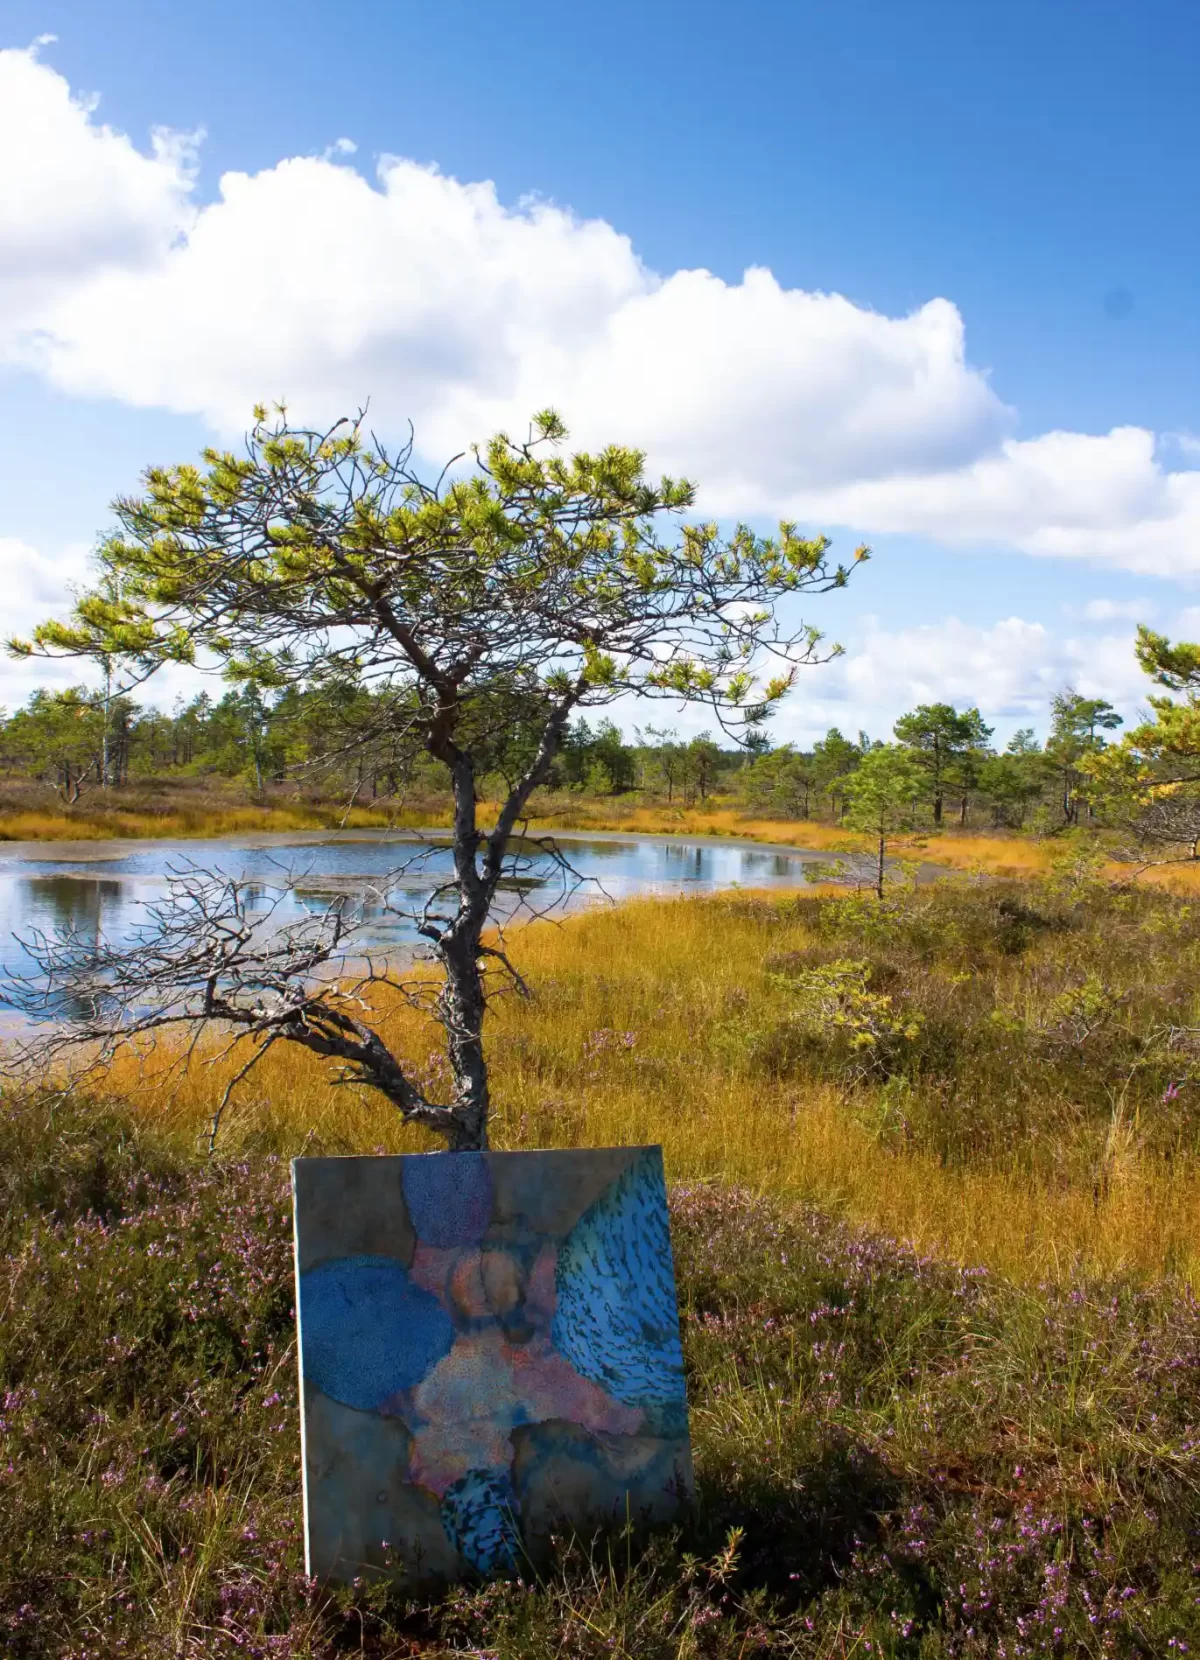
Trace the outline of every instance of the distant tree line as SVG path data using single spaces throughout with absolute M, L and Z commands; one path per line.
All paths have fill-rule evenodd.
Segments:
M 708 732 L 685 739 L 667 727 L 635 728 L 630 741 L 610 719 L 574 721 L 544 787 L 607 797 L 633 792 L 672 805 L 703 806 L 717 796 L 770 816 L 845 820 L 854 796 L 854 780 L 867 757 L 884 747 L 902 752 L 919 776 L 921 813 L 930 823 L 1019 828 L 1034 824 L 1074 825 L 1094 817 L 1097 805 L 1089 770 L 1122 720 L 1109 703 L 1065 690 L 1053 699 L 1046 741 L 1025 728 L 999 749 L 977 707 L 961 710 L 947 703 L 922 704 L 896 720 L 890 742 L 831 729 L 808 750 L 789 743 L 773 747 L 762 727 L 750 732 L 745 748 L 722 747 Z M 197 777 L 240 779 L 254 791 L 298 777 L 321 789 L 363 802 L 446 789 L 445 769 L 427 757 L 419 758 L 371 721 L 370 694 L 327 688 L 266 693 L 252 684 L 215 698 L 205 691 L 168 711 L 80 688 L 35 691 L 23 708 L 0 720 L 0 768 L 5 776 L 47 782 L 69 803 L 87 792 L 153 779 Z M 518 720 L 489 741 L 489 761 L 497 784 L 519 768 L 532 741 Z M 348 735 L 344 746 L 329 741 L 340 729 Z
M 1069 688 L 1052 699 L 1049 735 L 1043 744 L 1031 729 L 1020 729 L 1002 750 L 991 746 L 993 732 L 976 707 L 961 711 L 947 703 L 921 705 L 896 720 L 890 745 L 861 732 L 852 740 L 835 727 L 808 751 L 787 744 L 748 759 L 738 778 L 738 792 L 750 807 L 791 817 L 845 819 L 855 796 L 855 783 L 866 760 L 880 750 L 896 751 L 908 761 L 919 784 L 918 803 L 936 827 L 950 821 L 964 827 L 977 822 L 992 827 L 1022 828 L 1032 823 L 1074 826 L 1095 816 L 1097 795 L 1089 781 L 1091 764 L 1107 744 L 1106 735 L 1123 723 L 1107 700 L 1086 698 Z

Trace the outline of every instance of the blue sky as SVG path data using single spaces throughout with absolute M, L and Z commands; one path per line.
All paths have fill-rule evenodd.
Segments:
M 235 436 L 251 398 L 283 393 L 317 419 L 369 396 L 384 425 L 412 414 L 432 456 L 551 400 L 582 439 L 629 438 L 699 478 L 712 511 L 765 524 L 783 511 L 877 553 L 851 591 L 808 609 L 848 656 L 805 680 L 778 733 L 807 739 L 832 722 L 879 732 L 919 698 L 979 701 L 1000 732 L 1043 721 L 1048 695 L 1069 680 L 1134 712 L 1143 690 L 1128 647 L 1135 617 L 1200 634 L 1200 412 L 1200 224 L 1194 186 L 1200 155 L 1200 10 L 1184 3 L 837 4 L 526 6 L 359 4 L 346 18 L 309 4 L 7 3 L 0 18 L 0 257 L 0 550 L 16 625 L 51 606 L 105 518 L 105 502 L 151 460 L 185 459 L 213 434 Z M 30 689 L 30 670 L 5 668 L 0 697 L 11 705 Z

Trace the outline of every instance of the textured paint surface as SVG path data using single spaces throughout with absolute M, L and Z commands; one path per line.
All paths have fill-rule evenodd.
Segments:
M 402 1184 L 405 1202 L 417 1237 L 426 1245 L 444 1248 L 478 1243 L 483 1237 L 490 1221 L 493 1196 L 491 1177 L 486 1154 L 466 1153 L 407 1158 L 402 1161 Z
M 576 1224 L 558 1255 L 556 1277 L 556 1308 L 552 1333 L 555 1347 L 587 1378 L 605 1387 L 617 1400 L 633 1405 L 666 1405 L 684 1399 L 683 1364 L 661 1159 L 649 1150 L 641 1154 Z
M 402 1572 L 416 1579 L 445 1579 L 510 1571 L 537 1553 L 552 1530 L 636 1518 L 671 1517 L 689 1496 L 691 1475 L 683 1375 L 661 1152 L 659 1148 L 295 1161 L 294 1182 L 309 1571 L 322 1579 Z
M 502 1569 L 515 1570 L 523 1553 L 517 1521 L 517 1500 L 507 1469 L 483 1469 L 475 1468 L 450 1486 L 442 1500 L 441 1515 L 444 1528 L 466 1562 L 481 1574 L 488 1575 Z
M 306 1378 L 337 1402 L 366 1411 L 375 1411 L 397 1392 L 416 1385 L 453 1346 L 454 1326 L 434 1296 L 410 1282 L 408 1273 L 400 1263 L 379 1256 L 361 1256 L 331 1261 L 301 1276 L 300 1318 Z

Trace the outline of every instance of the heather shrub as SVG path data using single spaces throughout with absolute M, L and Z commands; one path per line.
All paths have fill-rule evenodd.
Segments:
M 17 1660 L 37 1657 L 435 1655 L 743 1660 L 756 1656 L 1161 1655 L 1200 1641 L 1196 1580 L 1200 1308 L 1182 1287 L 1066 1276 L 1054 1285 L 1018 1288 L 995 1274 L 935 1260 L 814 1208 L 708 1182 L 676 1186 L 671 1201 L 698 1478 L 697 1510 L 686 1526 L 643 1543 L 626 1536 L 561 1541 L 557 1563 L 537 1582 L 468 1587 L 435 1599 L 395 1586 L 325 1596 L 303 1579 L 287 1164 L 272 1152 L 207 1161 L 170 1147 L 115 1105 L 6 1101 L 0 1155 L 8 1202 L 0 1304 L 0 1646 Z

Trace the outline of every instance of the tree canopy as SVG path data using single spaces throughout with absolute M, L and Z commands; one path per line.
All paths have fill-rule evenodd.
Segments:
M 789 592 L 844 586 L 849 570 L 827 564 L 827 540 L 802 538 L 791 524 L 766 539 L 741 526 L 724 538 L 713 524 L 681 524 L 678 535 L 664 539 L 658 526 L 692 506 L 695 488 L 685 480 L 648 481 L 641 452 L 620 446 L 566 457 L 557 452 L 566 431 L 550 411 L 540 416 L 525 443 L 498 435 L 466 471 L 425 483 L 414 470 L 410 448 L 392 458 L 352 421 L 324 433 L 295 429 L 260 410 L 244 456 L 206 450 L 205 465 L 150 469 L 144 494 L 114 504 L 119 527 L 97 550 L 102 580 L 78 602 L 72 622 L 43 624 L 23 649 L 102 655 L 148 663 L 215 658 L 232 680 L 267 687 L 355 684 L 387 689 L 394 700 L 387 713 L 449 760 L 456 735 L 477 722 L 488 728 L 519 710 L 549 717 L 632 692 L 707 701 L 725 722 L 743 721 L 785 695 L 798 660 L 815 656 L 821 635 L 810 627 L 784 635 L 771 603 Z M 780 670 L 760 687 L 749 667 L 756 651 L 776 649 Z
M 1079 764 L 1092 794 L 1104 804 L 1110 816 L 1125 823 L 1133 837 L 1137 855 L 1154 862 L 1200 858 L 1200 644 L 1172 641 L 1143 625 L 1138 630 L 1136 649 L 1139 663 L 1152 680 L 1173 695 L 1149 697 L 1152 717 L 1125 733 L 1120 744 L 1091 746 Z
M 992 728 L 986 726 L 978 709 L 973 708 L 960 712 L 947 702 L 919 706 L 895 722 L 894 733 L 898 741 L 909 749 L 928 776 L 935 824 L 942 824 L 945 793 L 954 781 L 954 769 L 971 750 L 983 750 L 992 734 Z
M 696 494 L 688 480 L 648 479 L 643 453 L 623 446 L 565 455 L 565 427 L 551 410 L 536 417 L 524 442 L 500 434 L 429 481 L 417 471 L 411 445 L 391 456 L 356 419 L 316 432 L 259 407 L 244 455 L 206 449 L 202 464 L 149 469 L 143 494 L 117 499 L 115 530 L 98 547 L 99 580 L 77 601 L 71 621 L 44 623 L 15 651 L 71 654 L 125 667 L 139 679 L 169 661 L 214 665 L 249 697 L 300 691 L 323 706 L 323 760 L 344 759 L 386 737 L 445 765 L 454 795 L 453 877 L 422 910 L 418 925 L 446 974 L 439 1005 L 454 1079 L 453 1100 L 438 1104 L 373 1061 L 357 1038 L 351 1064 L 409 1115 L 444 1133 L 453 1147 L 485 1146 L 489 1092 L 482 1046 L 484 958 L 504 955 L 481 940 L 514 834 L 533 790 L 547 778 L 576 712 L 631 695 L 703 704 L 727 733 L 751 733 L 791 687 L 799 664 L 822 661 L 820 632 L 810 625 L 783 626 L 777 602 L 791 595 L 840 589 L 868 550 L 857 548 L 850 566 L 830 564 L 826 537 L 805 538 L 788 522 L 772 537 L 683 519 Z M 518 731 L 524 740 L 507 759 L 509 784 L 489 829 L 479 825 L 477 785 Z M 249 1024 L 259 1036 L 309 1041 L 312 1019 L 274 1016 L 260 998 Z M 212 920 L 192 892 L 169 922 L 181 951 L 181 917 L 197 917 L 189 968 Z M 251 997 L 251 934 L 240 962 Z M 302 993 L 276 990 L 279 1006 Z M 294 987 L 281 968 L 276 988 Z M 262 730 L 253 710 L 246 731 Z M 221 915 L 238 901 L 222 895 Z
M 851 827 L 869 833 L 876 843 L 875 885 L 878 898 L 883 899 L 886 870 L 886 848 L 888 840 L 898 832 L 912 826 L 917 806 L 927 786 L 924 771 L 912 754 L 899 745 L 881 746 L 872 749 L 864 758 L 850 780 L 847 820 Z

